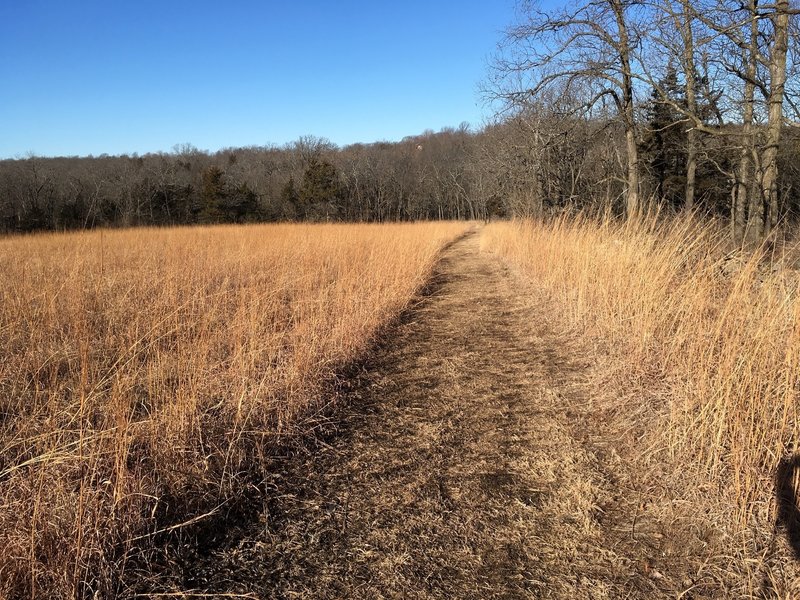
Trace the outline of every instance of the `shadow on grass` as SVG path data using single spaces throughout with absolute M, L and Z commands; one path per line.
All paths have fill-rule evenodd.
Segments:
M 800 506 L 798 502 L 798 485 L 800 477 L 800 455 L 796 455 L 790 458 L 785 458 L 779 463 L 775 480 L 775 489 L 777 508 L 777 525 L 784 529 L 789 543 L 796 559 L 800 560 Z

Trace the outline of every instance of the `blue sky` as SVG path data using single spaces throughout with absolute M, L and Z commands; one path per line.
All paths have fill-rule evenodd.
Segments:
M 67 2 L 62 0 L 0 0 L 0 157 L 21 156 L 29 152 L 47 156 L 168 151 L 176 144 L 187 143 L 212 151 L 227 146 L 282 144 L 307 134 L 325 137 L 338 144 L 393 139 L 467 121 L 479 126 L 485 113 L 476 89 L 502 31 L 514 18 L 514 0 L 294 1 L 116 0 Z

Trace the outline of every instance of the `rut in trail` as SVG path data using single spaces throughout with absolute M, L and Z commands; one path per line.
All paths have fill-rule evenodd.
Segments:
M 634 560 L 627 560 L 602 521 L 603 507 L 612 500 L 602 461 L 573 435 L 572 408 L 586 402 L 580 367 L 565 341 L 552 332 L 514 276 L 497 258 L 480 251 L 478 231 L 450 246 L 437 266 L 432 290 L 378 352 L 339 418 L 338 432 L 311 452 L 288 459 L 270 486 L 275 490 L 261 521 L 206 556 L 193 556 L 170 590 L 200 590 L 214 594 L 247 594 L 260 598 L 586 598 L 653 597 L 663 593 Z

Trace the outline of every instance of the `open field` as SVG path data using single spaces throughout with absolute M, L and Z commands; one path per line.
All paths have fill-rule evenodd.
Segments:
M 286 435 L 311 427 L 325 400 L 320 393 L 339 369 L 367 350 L 377 331 L 401 311 L 427 279 L 440 248 L 466 228 L 464 224 L 407 225 L 294 225 L 136 230 L 12 237 L 0 240 L 0 548 L 0 597 L 112 596 L 130 550 L 148 542 L 142 536 L 209 512 L 242 494 L 247 483 L 261 480 L 261 458 Z
M 12 2 L 0 21 L 0 45 L 8 47 L 0 120 L 0 600 L 246 599 L 251 600 L 726 600 L 800 600 L 800 1 L 606 0 L 444 3 L 238 3 L 233 11 L 213 5 Z
M 721 225 L 687 218 L 621 222 L 566 216 L 549 221 L 496 222 L 463 236 L 468 224 L 254 226 L 120 231 L 0 239 L 0 320 L 0 545 L 0 597 L 128 597 L 137 596 L 286 598 L 395 597 L 441 598 L 797 597 L 799 545 L 797 392 L 800 379 L 800 310 L 796 249 L 785 243 L 751 254 L 731 251 Z

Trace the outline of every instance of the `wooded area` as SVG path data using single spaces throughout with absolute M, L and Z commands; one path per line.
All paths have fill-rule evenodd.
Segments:
M 288 145 L 226 149 L 212 154 L 184 144 L 170 153 L 110 157 L 28 158 L 0 161 L 0 230 L 12 232 L 117 226 L 297 220 L 377 221 L 433 219 L 478 219 L 537 214 L 546 209 L 590 206 L 632 216 L 657 203 L 672 210 L 695 209 L 729 217 L 736 242 L 762 239 L 782 221 L 794 217 L 800 202 L 800 139 L 795 118 L 798 114 L 797 10 L 789 0 L 730 2 L 719 0 L 602 0 L 542 13 L 532 1 L 520 4 L 518 22 L 507 30 L 483 87 L 484 98 L 496 114 L 494 122 L 476 131 L 464 125 L 393 141 L 337 147 L 324 139 L 306 136 Z

